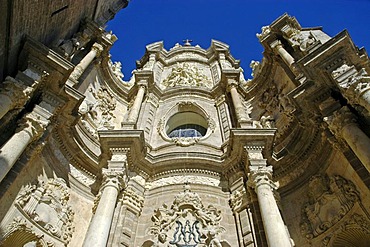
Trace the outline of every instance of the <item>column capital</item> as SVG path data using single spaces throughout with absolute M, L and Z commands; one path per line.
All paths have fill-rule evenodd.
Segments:
M 104 49 L 104 48 L 101 44 L 97 43 L 94 43 L 91 48 L 92 51 L 93 49 L 96 53 L 96 57 L 99 57 Z
M 238 85 L 238 81 L 236 79 L 232 78 L 227 78 L 227 91 L 230 92 L 232 88 L 235 88 L 236 89 Z
M 280 40 L 277 40 L 273 41 L 271 44 L 270 42 L 270 46 L 273 50 L 274 49 L 282 48 L 283 47 L 281 41 Z
M 136 83 L 140 90 L 141 87 L 142 88 L 146 89 L 148 86 L 148 82 L 144 80 L 141 80 Z
M 272 166 L 255 166 L 251 165 L 253 166 L 249 166 L 248 183 L 249 186 L 255 189 L 262 185 L 268 185 L 273 190 L 277 189 L 278 187 L 278 183 L 274 183 L 272 179 L 273 170 Z
M 36 105 L 33 111 L 32 112 L 27 114 L 20 120 L 18 124 L 18 129 L 17 127 L 16 132 L 22 131 L 26 131 L 31 137 L 33 141 L 34 140 L 41 136 L 44 132 L 50 121 L 49 118 L 51 117 L 51 113 L 41 107 L 37 105 Z
M 12 99 L 12 107 L 18 107 L 24 104 L 25 102 L 29 97 L 32 91 L 32 88 L 24 85 L 15 79 L 12 78 L 8 76 L 2 84 L 0 91 L 0 94 L 5 95 Z
M 324 120 L 328 125 L 329 129 L 338 137 L 341 137 L 341 132 L 343 128 L 344 127 L 351 124 L 357 124 L 355 116 L 353 115 L 347 106 L 345 106 L 340 109 L 334 112 L 333 115 L 324 118 Z
M 104 190 L 104 188 L 109 187 L 113 187 L 119 191 L 122 189 L 125 183 L 124 178 L 125 178 L 124 169 L 110 168 L 103 168 L 102 172 L 103 176 L 103 182 L 102 180 L 101 190 Z

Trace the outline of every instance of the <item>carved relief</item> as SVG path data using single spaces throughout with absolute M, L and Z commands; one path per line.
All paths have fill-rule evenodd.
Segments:
M 220 225 L 221 217 L 221 211 L 217 209 L 212 205 L 205 207 L 197 193 L 191 192 L 189 184 L 184 186 L 184 191 L 175 196 L 172 206 L 170 207 L 166 204 L 164 204 L 159 208 L 154 211 L 154 215 L 152 216 L 153 226 L 149 228 L 149 233 L 155 237 L 155 241 L 149 241 L 153 244 L 150 246 L 174 246 L 181 247 L 192 246 L 196 247 L 217 246 L 231 246 L 225 241 L 220 241 L 220 234 L 226 231 L 225 228 Z
M 239 210 L 242 206 L 244 201 L 247 197 L 246 191 L 244 187 L 240 188 L 242 189 L 236 190 L 231 194 L 230 201 L 230 205 L 232 209 L 234 212 Z
M 212 83 L 210 79 L 206 76 L 204 75 L 200 69 L 195 66 L 192 66 L 187 63 L 179 63 L 175 66 L 177 67 L 172 68 L 170 75 L 161 83 L 166 87 L 186 86 L 205 87 L 210 88 L 212 87 Z
M 126 202 L 140 210 L 143 206 L 144 201 L 144 197 L 143 197 L 134 191 L 132 188 L 128 187 L 128 188 L 122 191 L 122 201 L 125 202 Z
M 309 184 L 309 201 L 303 206 L 302 211 L 301 233 L 308 239 L 311 239 L 320 235 L 337 223 L 348 213 L 360 197 L 355 185 L 351 182 L 338 175 L 332 176 L 330 177 L 317 175 L 311 178 Z
M 359 71 L 356 70 L 355 66 L 349 66 L 345 63 L 335 70 L 331 74 L 333 78 L 337 82 L 339 87 L 353 104 L 359 104 L 363 106 L 367 109 L 369 108 L 367 100 L 361 97 L 366 91 L 370 90 L 370 77 L 364 68 Z
M 293 47 L 297 47 L 303 52 L 307 51 L 308 50 L 318 43 L 317 39 L 316 38 L 311 31 L 302 31 L 295 28 L 289 27 L 291 26 L 287 26 L 283 28 L 283 32 L 285 33 L 285 37 Z
M 79 109 L 79 112 L 82 114 L 84 126 L 96 137 L 96 129 L 114 129 L 113 120 L 115 117 L 113 113 L 116 107 L 116 101 L 114 96 L 109 92 L 107 88 L 102 87 L 97 90 L 91 88 L 90 91 L 94 101 L 84 100 Z M 88 126 L 91 125 L 91 127 Z
M 270 128 L 267 126 L 271 126 L 273 128 L 277 127 L 277 137 L 283 136 L 285 134 L 293 120 L 293 113 L 295 109 L 288 96 L 281 92 L 275 85 L 271 85 L 268 89 L 265 90 L 261 97 L 261 102 L 260 100 L 259 106 L 266 111 L 263 118 L 260 119 L 261 123 L 264 122 L 265 127 L 262 128 Z
M 146 187 L 147 189 L 151 189 L 164 186 L 166 185 L 179 184 L 183 184 L 187 182 L 191 183 L 192 184 L 201 184 L 213 186 L 219 186 L 221 180 L 209 177 L 192 175 L 176 175 L 178 176 L 173 176 L 169 177 L 161 178 L 150 183 L 147 183 Z
M 17 209 L 22 212 L 17 217 L 20 219 L 10 225 L 8 230 L 14 231 L 14 226 L 24 225 L 28 225 L 32 228 L 35 225 L 44 229 L 44 231 L 60 241 L 66 244 L 70 241 L 74 228 L 72 224 L 74 213 L 68 204 L 69 196 L 69 192 L 64 180 L 60 178 L 56 178 L 50 179 L 40 176 L 38 186 L 29 184 L 22 187 L 14 202 Z
M 63 40 L 59 47 L 58 47 L 64 57 L 70 60 L 72 60 L 75 54 L 79 51 L 84 50 L 84 47 L 90 40 L 87 29 L 82 32 L 79 32 L 74 35 L 74 37 L 68 40 Z

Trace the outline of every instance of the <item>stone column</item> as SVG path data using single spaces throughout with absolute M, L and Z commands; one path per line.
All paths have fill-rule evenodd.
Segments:
M 138 89 L 137 95 L 131 108 L 128 117 L 128 122 L 133 123 L 135 123 L 137 120 L 141 107 L 142 103 L 145 93 L 147 85 L 147 82 L 145 81 L 139 81 L 137 84 L 139 88 Z
M 115 209 L 117 201 L 118 196 L 124 184 L 124 174 L 126 162 L 126 155 L 117 155 L 113 154 L 111 161 L 108 162 L 108 168 L 103 170 L 103 182 L 99 192 L 100 198 L 95 212 L 90 223 L 84 242 L 83 246 L 86 247 L 94 246 L 95 247 L 105 247 L 107 243 Z
M 246 112 L 246 107 L 244 106 L 240 96 L 237 90 L 237 81 L 233 79 L 228 79 L 227 86 L 228 91 L 230 92 L 235 111 L 238 122 L 241 126 L 242 127 L 250 127 L 252 126 L 252 122 L 250 118 Z
M 347 143 L 365 167 L 370 173 L 370 139 L 359 127 L 354 116 L 346 106 L 343 106 L 340 110 L 336 111 L 333 115 L 324 118 L 324 121 L 328 123 L 329 128 L 334 135 L 338 138 L 343 138 Z
M 267 241 L 269 247 L 286 247 L 293 246 L 281 215 L 273 193 L 273 190 L 277 189 L 277 185 L 272 181 L 272 167 L 267 165 L 266 161 L 262 155 L 262 151 L 263 147 L 259 146 L 247 146 L 246 149 L 248 155 L 249 165 L 248 184 L 255 190 L 257 197 Z
M 26 102 L 27 101 L 32 90 L 32 88 L 27 86 L 23 85 L 14 79 L 8 76 L 2 84 L 2 87 L 0 91 L 0 119 L 10 110 L 14 109 L 14 108 L 23 106 Z
M 280 40 L 276 40 L 270 44 L 270 46 L 273 50 L 277 52 L 287 65 L 292 66 L 293 63 L 295 62 L 293 57 L 286 51 L 282 44 Z
M 50 121 L 49 120 L 52 114 L 48 111 L 41 107 L 36 105 L 32 112 L 28 114 L 23 118 L 21 120 L 18 126 L 16 133 L 1 147 L 0 152 L 0 183 L 30 143 L 39 138 L 44 132 Z
M 103 46 L 97 43 L 94 43 L 90 51 L 80 62 L 74 69 L 70 76 L 72 79 L 77 80 L 82 74 L 94 59 L 95 57 L 99 57 L 101 53 L 103 50 Z

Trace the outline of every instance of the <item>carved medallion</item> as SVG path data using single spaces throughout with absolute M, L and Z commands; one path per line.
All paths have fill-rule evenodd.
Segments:
M 220 225 L 221 217 L 221 211 L 212 205 L 204 206 L 198 194 L 191 191 L 190 186 L 186 184 L 184 187 L 184 191 L 175 196 L 175 198 L 171 206 L 164 204 L 159 208 L 155 210 L 152 219 L 153 224 L 148 233 L 155 237 L 155 242 L 150 240 L 149 239 L 153 246 L 200 247 L 211 246 L 230 246 L 227 242 L 219 240 L 220 234 L 226 231 L 225 228 Z
M 320 235 L 337 223 L 348 213 L 357 201 L 359 201 L 360 196 L 354 184 L 351 182 L 338 175 L 332 176 L 330 177 L 317 175 L 311 178 L 309 184 L 309 196 L 310 200 L 303 206 L 302 211 L 301 233 L 307 238 L 311 239 Z

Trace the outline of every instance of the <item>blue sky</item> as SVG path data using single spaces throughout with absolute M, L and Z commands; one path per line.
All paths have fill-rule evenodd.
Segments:
M 232 0 L 226 1 L 214 0 L 131 0 L 127 8 L 120 11 L 113 20 L 108 23 L 107 30 L 111 30 L 120 38 L 113 47 L 111 51 L 113 61 L 120 61 L 122 65 L 122 71 L 125 76 L 124 80 L 129 80 L 132 71 L 135 67 L 135 61 L 140 59 L 144 54 L 146 45 L 154 42 L 163 40 L 167 50 L 186 39 L 193 39 L 193 45 L 199 45 L 206 49 L 210 46 L 211 39 L 219 40 L 228 44 L 232 54 L 236 59 L 240 59 L 246 78 L 250 78 L 250 71 L 249 64 L 251 60 L 261 60 L 263 50 L 255 34 L 260 32 L 262 26 L 269 24 L 285 13 L 296 17 L 302 27 L 313 27 L 322 26 L 324 31 L 331 36 L 334 36 L 342 30 L 347 29 L 357 46 L 366 48 L 370 52 L 370 0 L 309 0 Z

